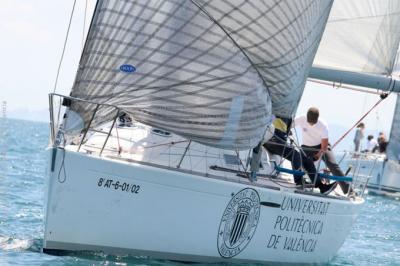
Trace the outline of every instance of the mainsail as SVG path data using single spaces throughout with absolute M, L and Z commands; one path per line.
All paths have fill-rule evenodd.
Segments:
M 400 36 L 399 26 L 400 24 L 400 1 L 396 0 L 335 0 L 322 40 L 313 64 L 313 69 L 311 70 L 310 77 L 325 80 L 386 90 L 391 90 L 400 91 L 399 82 L 394 83 L 392 79 L 386 77 L 391 76 L 393 71 L 399 46 Z
M 332 0 L 317 1 L 313 0 L 284 1 L 268 0 L 248 1 L 240 0 L 195 0 L 189 1 L 167 0 L 99 0 L 97 4 L 71 95 L 78 98 L 117 106 L 140 122 L 165 129 L 205 144 L 228 149 L 244 149 L 253 147 L 262 139 L 267 125 L 271 122 L 272 114 L 289 117 L 294 115 L 332 4 Z M 69 109 L 80 115 L 87 126 L 95 110 L 96 114 L 92 126 L 111 120 L 116 114 L 112 107 L 101 107 L 97 109 L 97 105 L 73 101 Z
M 328 68 L 381 75 L 390 75 L 393 69 L 396 54 L 399 46 L 400 34 L 399 26 L 400 24 L 400 1 L 396 0 L 335 0 L 318 52 L 315 58 L 314 65 L 321 66 Z

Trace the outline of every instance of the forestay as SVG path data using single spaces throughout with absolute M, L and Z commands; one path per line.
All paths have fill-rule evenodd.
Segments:
M 243 149 L 253 147 L 262 139 L 267 125 L 271 122 L 272 113 L 290 118 L 295 112 L 312 62 L 330 11 L 332 1 L 292 0 L 281 1 L 271 0 L 245 1 L 234 0 L 196 1 L 160 0 L 125 1 L 99 0 L 97 5 L 74 85 L 72 89 L 71 96 L 96 102 L 116 105 L 140 122 L 165 129 L 205 144 L 228 149 Z M 87 126 L 97 105 L 73 102 L 70 108 L 81 116 Z M 100 107 L 92 125 L 96 125 L 112 119 L 116 114 L 112 108 Z
M 372 74 L 379 75 L 391 75 L 393 70 L 396 56 L 399 47 L 400 35 L 399 27 L 400 23 L 400 1 L 396 0 L 335 0 L 332 9 L 323 37 L 314 62 L 314 66 L 330 69 Z

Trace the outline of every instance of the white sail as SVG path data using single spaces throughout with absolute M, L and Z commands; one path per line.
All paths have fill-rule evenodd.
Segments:
M 399 24 L 400 26 L 400 1 L 396 0 L 335 0 L 321 43 L 314 61 L 314 66 L 360 73 L 366 73 L 380 75 L 390 75 L 393 69 L 394 64 L 399 45 L 400 37 Z
M 276 1 L 270 0 L 248 1 L 177 1 L 173 0 L 113 1 L 99 0 L 97 5 L 71 96 L 95 102 L 115 105 L 131 115 L 138 121 L 168 130 L 205 144 L 229 149 L 243 149 L 255 146 L 262 138 L 266 127 L 272 118 L 272 114 L 289 117 L 295 113 L 303 88 L 332 4 L 332 0 L 320 1 Z M 87 124 L 96 108 L 95 104 L 72 102 L 71 109 L 81 115 Z M 116 115 L 112 108 L 99 108 L 92 125 L 111 120 Z
M 400 98 L 398 95 L 397 98 L 396 105 L 393 117 L 392 126 L 391 128 L 389 141 L 387 149 L 387 155 L 388 159 L 395 161 L 400 161 Z

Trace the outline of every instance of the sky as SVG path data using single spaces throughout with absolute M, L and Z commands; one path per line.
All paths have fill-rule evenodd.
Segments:
M 48 108 L 48 93 L 53 91 L 59 62 L 61 57 L 69 20 L 73 4 L 73 0 L 2 0 L 0 11 L 0 33 L 2 37 L 0 44 L 0 56 L 1 60 L 0 69 L 0 101 L 7 101 L 7 109 L 11 112 L 23 109 L 31 111 L 41 111 Z M 83 25 L 85 10 L 85 0 L 77 0 L 71 28 L 71 32 L 63 62 L 56 92 L 64 94 L 68 94 L 73 82 L 82 47 Z M 87 30 L 95 0 L 88 0 L 88 12 L 86 30 Z
M 0 44 L 0 56 L 1 60 L 0 69 L 0 102 L 7 101 L 7 110 L 10 116 L 44 121 L 48 121 L 48 94 L 54 90 L 54 85 L 73 4 L 73 0 L 2 0 L 0 12 L 0 33 L 2 37 Z M 330 87 L 308 82 L 298 108 L 298 114 L 304 114 L 311 105 L 319 108 L 321 116 L 331 125 L 340 126 L 343 130 L 349 128 L 371 107 L 378 101 L 379 96 Z M 62 94 L 69 94 L 74 78 L 83 44 L 85 8 L 86 0 L 77 0 L 69 37 L 61 69 L 56 92 Z M 384 131 L 389 133 L 396 96 L 391 95 L 372 111 L 364 121 L 368 131 Z M 87 31 L 96 0 L 87 0 L 86 25 L 85 30 Z

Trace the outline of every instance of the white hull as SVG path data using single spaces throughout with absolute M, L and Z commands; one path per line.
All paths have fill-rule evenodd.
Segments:
M 45 226 L 44 249 L 48 251 L 55 250 L 101 250 L 108 253 L 119 254 L 145 255 L 156 258 L 203 262 L 215 262 L 219 261 L 244 262 L 322 263 L 331 259 L 342 245 L 349 232 L 363 202 L 363 199 L 351 200 L 343 198 L 322 197 L 314 193 L 295 193 L 293 189 L 285 188 L 274 183 L 253 184 L 244 179 L 234 182 L 222 176 L 196 174 L 188 171 L 125 161 L 101 158 L 67 150 L 58 149 L 53 172 L 49 171 Z M 240 207 L 244 210 L 241 214 L 237 211 Z M 235 228 L 235 219 L 239 219 Z

